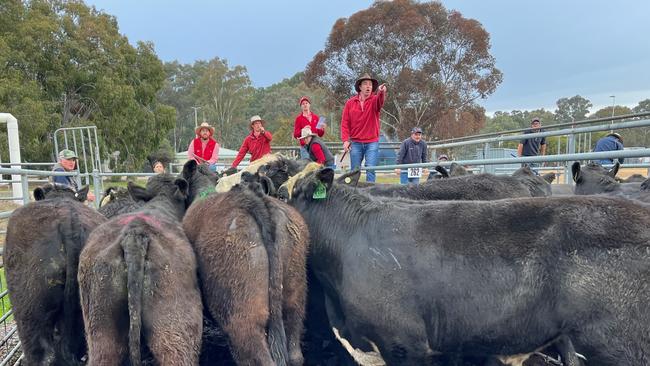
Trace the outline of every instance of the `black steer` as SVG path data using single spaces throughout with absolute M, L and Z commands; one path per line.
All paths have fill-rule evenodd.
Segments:
M 8 221 L 4 256 L 8 287 L 26 365 L 81 365 L 86 351 L 81 313 L 77 277 L 79 255 L 90 232 L 106 220 L 101 214 L 79 202 L 85 200 L 86 188 L 76 193 L 65 186 L 48 184 L 34 190 L 34 196 L 38 200 L 15 210 Z
M 529 168 L 525 167 L 517 170 L 512 176 L 487 174 L 467 175 L 457 177 L 450 179 L 438 179 L 415 185 L 378 185 L 358 189 L 362 192 L 375 196 L 398 197 L 419 200 L 494 200 L 506 198 L 547 196 L 551 195 L 551 189 L 548 181 L 533 174 Z
M 197 277 L 196 257 L 180 225 L 180 220 L 185 212 L 188 187 L 186 181 L 167 174 L 158 174 L 149 180 L 146 189 L 130 184 L 129 190 L 135 199 L 147 202 L 140 210 L 114 217 L 93 231 L 80 257 L 79 274 L 80 293 L 88 346 L 88 365 L 141 365 L 141 346 L 146 345 L 158 365 L 197 365 L 201 343 L 202 321 L 202 306 Z
M 590 163 L 582 167 L 578 161 L 572 164 L 572 176 L 575 183 L 574 191 L 576 195 L 582 195 L 603 194 L 613 196 L 619 196 L 644 202 L 650 203 L 650 193 L 643 191 L 642 184 L 636 183 L 621 183 L 617 181 L 616 176 L 620 166 L 618 162 L 609 170 L 605 169 L 600 164 Z
M 630 201 L 603 197 L 534 198 L 493 201 L 451 201 L 414 204 L 408 201 L 377 200 L 354 189 L 332 183 L 335 175 L 330 168 L 299 175 L 287 181 L 290 202 L 305 218 L 311 233 L 311 265 L 327 296 L 330 320 L 355 347 L 364 347 L 367 339 L 374 342 L 389 365 L 424 365 L 451 353 L 480 358 L 496 355 L 512 355 L 530 352 L 561 338 L 571 339 L 576 348 L 593 365 L 648 365 L 650 361 L 650 273 L 650 209 Z

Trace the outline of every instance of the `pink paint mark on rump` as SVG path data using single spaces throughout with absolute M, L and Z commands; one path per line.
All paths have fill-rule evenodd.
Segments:
M 140 219 L 153 226 L 159 229 L 162 229 L 162 225 L 160 221 L 156 219 L 141 212 L 130 215 L 129 215 L 123 218 L 118 221 L 119 224 L 126 225 L 135 220 L 136 219 Z

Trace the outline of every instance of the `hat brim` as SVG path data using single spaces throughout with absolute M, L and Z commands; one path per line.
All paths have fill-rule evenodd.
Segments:
M 317 136 L 317 134 L 313 134 L 313 133 L 311 134 L 306 136 L 302 136 L 298 138 L 300 140 L 304 139 L 308 137 L 313 137 Z
M 214 127 L 213 127 L 200 126 L 195 129 L 195 133 L 197 136 L 199 135 L 201 130 L 204 129 L 208 129 L 210 131 L 210 135 L 213 136 L 214 134 Z
M 361 89 L 360 88 L 361 83 L 365 80 L 370 80 L 372 83 L 372 92 L 376 92 L 378 88 L 378 82 L 376 79 L 368 78 L 360 78 L 362 79 L 358 79 L 355 83 L 355 89 L 357 93 L 359 93 Z

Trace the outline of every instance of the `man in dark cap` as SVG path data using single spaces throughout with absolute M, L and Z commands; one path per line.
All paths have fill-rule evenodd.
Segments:
M 622 150 L 624 149 L 622 136 L 615 132 L 613 132 L 608 134 L 604 137 L 598 140 L 594 149 L 593 152 Z M 614 164 L 612 157 L 607 159 L 602 159 L 596 162 L 602 165 L 607 164 Z M 623 164 L 624 159 L 619 157 L 618 161 Z
M 402 142 L 396 161 L 396 164 L 428 163 L 428 155 L 426 142 L 422 140 L 422 130 L 418 126 L 411 129 L 411 136 Z M 400 184 L 418 184 L 421 176 L 427 173 L 427 169 L 417 168 L 411 168 L 407 169 L 395 169 L 395 173 L 400 175 Z
M 358 94 L 350 98 L 346 103 L 342 113 L 341 126 L 341 136 L 344 150 L 350 152 L 351 170 L 359 167 L 365 157 L 365 166 L 374 166 L 378 163 L 379 151 L 380 121 L 379 116 L 384 103 L 387 89 L 385 84 L 378 85 L 378 81 L 366 73 L 356 80 L 355 89 Z M 375 182 L 375 170 L 368 170 L 366 174 L 366 182 Z
M 54 172 L 71 172 L 75 171 L 77 167 L 78 157 L 74 151 L 67 149 L 62 149 L 58 155 L 58 162 L 54 166 L 52 170 Z M 76 192 L 79 190 L 79 185 L 76 177 L 71 175 L 69 176 L 59 175 L 57 176 L 52 176 L 52 183 L 64 185 L 69 187 Z M 92 202 L 96 199 L 94 193 L 89 191 L 87 194 L 87 200 Z
M 537 137 L 535 138 L 522 139 L 518 145 L 518 156 L 522 157 L 531 156 L 546 155 L 546 142 L 545 137 Z M 535 117 L 531 122 L 531 128 L 523 133 L 526 134 L 542 132 L 540 119 Z M 521 166 L 528 166 L 534 168 L 542 165 L 539 163 L 525 163 Z

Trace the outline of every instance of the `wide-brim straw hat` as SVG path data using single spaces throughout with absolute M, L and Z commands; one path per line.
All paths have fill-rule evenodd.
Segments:
M 317 136 L 317 134 L 313 133 L 310 126 L 307 126 L 301 129 L 301 136 L 297 139 L 303 139 L 310 136 Z
M 370 76 L 367 72 L 360 77 L 356 80 L 355 85 L 355 89 L 358 94 L 360 91 L 360 84 L 365 80 L 370 80 L 372 83 L 372 92 L 376 92 L 378 88 L 378 81 Z
M 195 130 L 195 134 L 198 136 L 200 133 L 201 129 L 208 129 L 210 133 L 210 137 L 214 135 L 214 127 L 213 127 L 206 122 L 202 122 Z
M 255 115 L 250 118 L 250 127 L 252 128 L 253 123 L 260 121 L 263 127 L 264 127 L 266 122 L 258 115 Z

